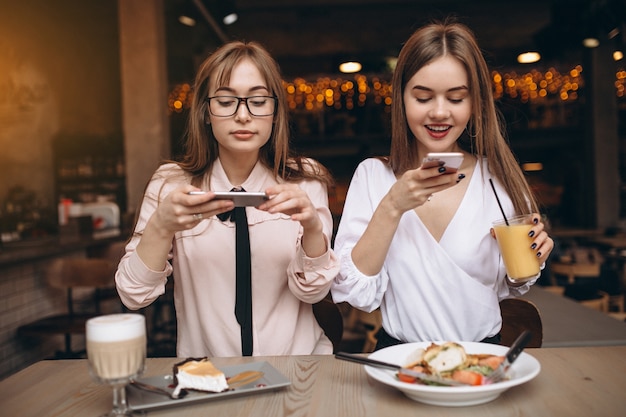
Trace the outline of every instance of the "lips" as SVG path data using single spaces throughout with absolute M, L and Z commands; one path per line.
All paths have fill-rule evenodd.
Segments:
M 447 135 L 447 134 L 450 130 L 452 127 L 449 125 L 427 125 L 425 127 L 427 131 L 432 137 L 437 138 L 441 138 Z
M 255 132 L 247 130 L 237 130 L 232 132 L 232 135 L 239 139 L 248 139 L 254 136 L 255 134 Z

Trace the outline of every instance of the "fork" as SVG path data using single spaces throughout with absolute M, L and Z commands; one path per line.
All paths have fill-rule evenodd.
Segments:
M 172 391 L 143 382 L 132 379 L 130 382 L 130 385 L 142 390 L 150 392 L 164 395 L 169 397 L 172 399 L 180 399 L 186 396 L 188 392 L 186 390 L 182 390 L 178 396 L 174 396 Z
M 518 337 L 511 346 L 505 355 L 503 362 L 492 372 L 486 376 L 485 381 L 488 384 L 498 382 L 504 379 L 509 368 L 521 353 L 532 337 L 532 333 L 525 329 Z
M 345 352 L 337 352 L 335 355 L 336 358 L 362 364 L 385 369 L 389 369 L 401 372 L 406 375 L 412 376 L 420 379 L 423 381 L 435 382 L 442 385 L 455 386 L 468 386 L 468 384 L 450 379 L 431 374 L 427 374 L 409 369 L 396 364 L 380 361 L 359 355 Z

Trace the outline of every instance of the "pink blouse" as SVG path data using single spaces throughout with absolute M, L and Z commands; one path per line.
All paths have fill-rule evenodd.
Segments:
M 147 268 L 135 251 L 143 230 L 161 200 L 170 192 L 184 183 L 191 183 L 189 178 L 176 164 L 165 164 L 157 170 L 146 189 L 134 235 L 127 245 L 116 274 L 116 285 L 123 303 L 132 310 L 147 306 L 164 293 L 168 277 L 172 274 L 174 281 L 174 296 L 178 327 L 177 342 L 177 356 L 182 357 L 224 357 L 241 355 L 240 329 L 234 314 L 235 296 L 235 228 L 233 223 L 220 221 L 216 216 L 201 221 L 196 227 L 175 234 L 168 261 L 163 271 L 155 271 Z M 279 355 L 332 354 L 332 345 L 315 319 L 311 304 L 323 299 L 328 293 L 332 280 L 338 274 L 339 264 L 329 244 L 332 231 L 332 218 L 328 205 L 327 188 L 319 181 L 303 181 L 298 185 L 304 189 L 315 206 L 322 221 L 329 248 L 325 254 L 317 258 L 307 258 L 300 244 L 303 229 L 299 223 L 280 213 L 274 214 L 247 207 L 251 252 L 254 356 Z M 262 191 L 277 182 L 270 171 L 258 162 L 247 180 L 242 184 L 230 184 L 218 158 L 214 165 L 210 181 L 201 188 L 219 191 L 227 191 L 239 185 L 248 191 Z

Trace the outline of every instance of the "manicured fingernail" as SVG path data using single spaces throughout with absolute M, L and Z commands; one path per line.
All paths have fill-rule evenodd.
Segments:
M 535 232 L 531 230 L 528 234 L 529 237 L 533 237 L 535 234 Z
M 537 252 L 537 255 L 536 255 L 538 258 L 541 257 L 541 252 Z
M 442 166 L 438 168 L 438 172 L 440 173 L 444 173 L 446 170 L 445 166 Z
M 533 220 L 534 224 L 538 224 L 539 220 L 538 218 L 534 218 Z
M 531 250 L 532 248 L 534 250 L 537 246 L 536 242 L 535 244 L 534 242 L 531 246 Z

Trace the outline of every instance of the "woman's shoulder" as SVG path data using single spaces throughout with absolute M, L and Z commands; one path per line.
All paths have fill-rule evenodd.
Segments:
M 160 190 L 167 184 L 174 187 L 182 183 L 190 183 L 190 176 L 176 163 L 172 162 L 167 162 L 159 166 L 154 173 L 148 186 L 148 190 L 153 191 Z
M 184 175 L 184 171 L 177 163 L 173 162 L 165 162 L 158 167 L 155 172 L 155 175 L 167 176 L 171 176 Z
M 387 171 L 392 173 L 392 169 L 389 165 L 389 158 L 385 156 L 378 157 L 371 157 L 361 161 L 357 167 L 357 170 L 364 170 L 368 172 L 385 172 Z

